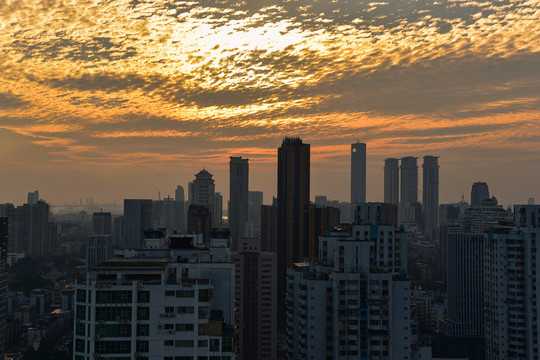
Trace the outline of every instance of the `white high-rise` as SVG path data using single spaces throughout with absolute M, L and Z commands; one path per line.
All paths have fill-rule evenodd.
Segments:
M 287 315 L 288 359 L 411 359 L 410 283 L 406 275 L 406 235 L 395 231 L 393 226 L 371 225 L 353 225 L 350 229 L 336 228 L 326 236 L 320 236 L 319 260 L 293 264 L 294 268 L 288 271 L 287 289 L 288 303 Z
M 362 203 L 366 202 L 366 144 L 358 142 L 351 144 L 351 203 Z
M 521 359 L 539 359 L 538 332 L 540 328 L 540 306 L 539 301 L 540 277 L 537 273 L 537 261 L 540 257 L 540 247 L 537 242 L 540 236 L 540 205 L 515 205 L 514 210 L 516 227 L 512 229 L 505 228 L 495 229 L 486 234 L 484 241 L 484 319 L 486 360 Z
M 227 248 L 197 248 L 189 236 L 178 236 L 171 240 L 172 248 L 162 249 L 126 250 L 118 254 L 124 257 L 117 257 L 96 266 L 83 280 L 76 283 L 76 292 L 74 350 L 74 360 L 87 360 L 100 358 L 164 360 L 185 359 L 234 359 L 234 294 L 235 288 L 234 265 L 230 260 Z

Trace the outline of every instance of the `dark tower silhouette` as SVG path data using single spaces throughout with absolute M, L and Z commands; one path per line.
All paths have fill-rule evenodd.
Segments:
M 292 267 L 293 263 L 303 261 L 305 257 L 309 256 L 309 239 L 303 236 L 304 224 L 304 211 L 309 204 L 310 190 L 310 145 L 302 143 L 301 138 L 284 138 L 281 146 L 278 150 L 278 201 L 277 205 L 278 241 L 277 247 L 278 261 L 278 304 L 283 307 L 285 296 L 286 272 L 287 268 Z
M 489 198 L 489 191 L 487 183 L 483 182 L 477 182 L 472 185 L 471 194 L 471 206 L 475 207 L 481 205 L 482 201 Z

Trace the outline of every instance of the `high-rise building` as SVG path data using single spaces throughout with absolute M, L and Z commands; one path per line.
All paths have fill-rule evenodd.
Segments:
M 116 216 L 113 220 L 113 242 L 115 246 L 119 247 L 123 244 L 124 244 L 125 239 L 124 234 L 125 227 L 124 229 L 124 217 L 122 216 Z
M 112 235 L 91 235 L 88 237 L 88 241 L 86 249 L 86 265 L 88 271 L 92 270 L 95 266 L 111 258 L 113 256 Z
M 110 212 L 103 212 L 102 211 L 93 213 L 92 218 L 92 235 L 112 235 L 112 216 Z
M 241 157 L 230 157 L 230 197 L 228 217 L 232 241 L 232 250 L 237 250 L 238 246 L 238 239 L 241 237 L 245 237 L 245 227 L 248 220 L 249 190 L 249 166 L 248 159 L 244 159 Z
M 278 176 L 277 226 L 278 234 L 277 238 L 278 272 L 278 303 L 283 304 L 285 297 L 285 287 L 286 269 L 292 267 L 295 262 L 301 261 L 309 255 L 309 244 L 305 243 L 305 239 L 303 235 L 304 225 L 304 211 L 309 204 L 310 196 L 310 145 L 302 143 L 301 138 L 289 138 L 285 137 L 278 151 Z
M 477 182 L 472 185 L 471 194 L 471 206 L 475 207 L 477 206 L 481 206 L 482 201 L 486 200 L 486 199 L 490 198 L 489 193 L 489 191 L 487 183 L 483 182 Z
M 212 228 L 212 215 L 206 206 L 200 205 L 189 205 L 188 214 L 188 234 L 202 234 L 203 238 L 203 243 L 208 245 L 210 242 L 210 232 Z
M 537 241 L 540 237 L 540 205 L 515 205 L 514 209 L 515 219 L 515 228 L 496 228 L 488 232 L 484 238 L 484 310 L 485 346 L 486 360 L 519 359 L 538 359 L 540 355 L 538 342 L 540 325 L 540 305 L 539 298 L 540 278 L 536 269 L 537 260 L 540 255 L 540 248 Z
M 402 205 L 415 203 L 418 202 L 418 171 L 417 158 L 409 156 L 401 159 L 401 164 L 400 168 L 401 172 L 401 177 L 400 202 Z
M 271 252 L 277 252 L 277 207 L 270 205 L 262 205 L 260 210 L 261 226 L 261 250 Z
M 366 202 L 366 144 L 358 142 L 351 144 L 351 203 L 362 203 Z
M 315 205 L 310 205 L 305 209 L 304 227 L 305 225 L 304 236 L 307 236 L 307 242 L 309 245 L 309 258 L 316 258 L 318 254 L 319 236 L 326 234 L 329 229 L 340 224 L 340 209 L 335 207 Z
M 28 192 L 27 199 L 27 203 L 30 205 L 36 205 L 39 200 L 39 193 L 36 189 L 34 192 Z
M 222 229 L 223 227 L 223 197 L 221 193 L 216 191 L 215 196 L 215 205 L 214 209 L 215 209 L 213 216 L 213 228 Z
M 143 247 L 144 236 L 143 231 L 153 227 L 152 220 L 152 200 L 140 199 L 124 199 L 124 214 L 123 218 L 124 228 L 124 241 L 121 245 L 122 248 L 126 249 Z
M 152 212 L 153 214 L 153 221 L 152 223 L 154 228 L 163 228 L 167 229 L 171 232 L 184 233 L 185 231 L 183 223 L 184 217 L 184 203 L 168 197 L 161 200 L 154 200 L 152 203 L 153 208 Z
M 406 263 L 400 263 L 406 255 L 406 235 L 395 231 L 393 226 L 374 225 L 355 225 L 348 229 L 336 228 L 320 238 L 319 255 L 317 260 L 295 263 L 293 268 L 288 270 L 287 289 L 287 319 L 288 359 L 411 359 L 410 281 L 406 275 Z
M 434 156 L 424 156 L 423 169 L 423 225 L 424 233 L 428 239 L 433 240 L 437 239 L 438 227 L 439 223 L 438 219 L 439 203 L 439 170 L 438 157 Z
M 86 275 L 86 279 L 76 282 L 74 352 L 74 359 L 118 358 L 133 359 L 207 359 L 214 356 L 223 359 L 234 359 L 234 265 L 230 260 L 227 248 L 202 248 L 194 245 L 193 239 L 183 236 L 171 241 L 171 248 L 144 249 L 119 252 L 119 256 L 98 265 Z
M 6 320 L 7 312 L 7 255 L 8 233 L 8 217 L 0 217 L 0 358 L 3 358 L 6 350 L 7 338 Z
M 260 252 L 260 239 L 240 239 L 238 252 L 231 255 L 232 260 L 236 265 L 235 277 L 236 301 L 236 325 L 238 329 L 238 360 L 255 359 L 265 359 L 272 360 L 277 359 L 277 272 L 277 260 L 276 253 Z
M 8 252 L 13 253 L 23 249 L 27 256 L 43 256 L 52 254 L 56 252 L 55 239 L 55 224 L 49 222 L 50 205 L 40 199 L 36 204 L 25 204 L 22 206 L 8 208 L 5 213 L 9 219 L 9 235 Z
M 247 237 L 260 237 L 261 233 L 261 207 L 263 204 L 263 191 L 249 191 L 249 202 L 248 209 L 249 207 L 248 218 L 248 222 L 253 229 L 253 234 L 246 234 Z
M 384 202 L 387 203 L 397 205 L 399 204 L 399 159 L 393 158 L 385 158 L 384 175 Z
M 188 191 L 189 201 L 189 205 L 201 205 L 207 208 L 211 215 L 212 224 L 211 227 L 219 227 L 214 223 L 215 221 L 214 217 L 216 205 L 215 203 L 216 199 L 215 182 L 213 179 L 213 175 L 204 169 L 195 175 L 195 179 L 189 183 Z
M 185 201 L 185 197 L 184 188 L 180 185 L 178 185 L 175 191 L 175 201 L 184 203 L 183 202 Z

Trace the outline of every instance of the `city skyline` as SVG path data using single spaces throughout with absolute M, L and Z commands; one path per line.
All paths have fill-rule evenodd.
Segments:
M 217 190 L 228 198 L 228 157 L 242 156 L 250 159 L 251 189 L 263 191 L 266 204 L 276 192 L 276 149 L 284 136 L 298 136 L 312 145 L 311 196 L 322 193 L 335 200 L 349 199 L 349 147 L 357 140 L 368 144 L 367 167 L 367 201 L 383 201 L 383 159 L 393 157 L 434 155 L 441 157 L 440 203 L 458 201 L 461 193 L 469 194 L 472 182 L 486 181 L 502 204 L 526 203 L 529 197 L 540 198 L 534 182 L 540 175 L 540 128 L 538 124 L 540 69 L 540 25 L 536 18 L 538 3 L 525 1 L 469 2 L 329 2 L 209 2 L 171 3 L 167 1 L 51 2 L 28 1 L 7 1 L 0 5 L 0 84 L 0 162 L 5 173 L 0 193 L 3 202 L 23 203 L 26 192 L 37 188 L 50 203 L 65 203 L 92 196 L 98 202 L 128 198 L 156 198 L 158 191 L 172 196 L 177 184 L 186 186 L 194 173 L 205 167 L 215 175 Z

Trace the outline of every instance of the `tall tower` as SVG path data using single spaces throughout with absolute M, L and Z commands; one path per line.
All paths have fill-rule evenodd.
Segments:
M 385 158 L 384 175 L 384 202 L 397 205 L 399 204 L 399 160 L 395 158 Z
M 402 205 L 414 203 L 418 201 L 418 171 L 417 158 L 409 156 L 401 159 L 401 201 L 400 201 Z
M 7 253 L 8 231 L 8 217 L 0 217 L 0 356 L 3 358 L 6 348 L 7 337 L 6 330 L 7 297 Z
M 471 194 L 471 206 L 476 207 L 476 206 L 480 206 L 482 201 L 489 198 L 489 191 L 487 183 L 483 182 L 477 182 L 472 185 Z
M 112 235 L 112 216 L 110 212 L 103 212 L 102 211 L 93 213 L 92 220 L 92 235 Z
M 439 172 L 438 157 L 434 156 L 424 156 L 423 169 L 423 222 L 424 232 L 429 238 L 433 240 L 436 238 L 436 234 L 438 230 L 438 219 L 439 197 Z
M 358 143 L 351 144 L 351 203 L 366 203 L 366 144 L 357 142 Z
M 213 175 L 204 169 L 195 175 L 195 180 L 189 183 L 189 187 L 188 191 L 189 201 L 190 205 L 201 205 L 207 208 L 211 213 L 210 217 L 212 218 L 215 213 L 215 203 L 216 199 L 215 188 L 215 182 L 213 179 Z
M 152 200 L 146 199 L 124 199 L 124 216 L 123 220 L 124 224 L 124 243 L 120 246 L 127 249 L 132 248 L 139 248 L 143 246 L 144 238 L 143 230 L 147 230 L 153 227 L 152 220 Z
M 238 239 L 241 237 L 245 237 L 245 226 L 248 220 L 249 192 L 249 166 L 248 159 L 244 159 L 241 157 L 230 157 L 230 206 L 228 215 L 231 234 L 231 247 L 233 251 L 238 250 Z
M 292 267 L 295 262 L 303 261 L 304 257 L 309 255 L 309 248 L 306 237 L 305 242 L 303 234 L 304 226 L 304 209 L 309 205 L 310 191 L 310 145 L 302 143 L 300 138 L 290 138 L 286 137 L 278 151 L 278 201 L 277 205 L 278 241 L 277 245 L 278 263 L 278 303 L 283 305 L 285 297 L 285 281 L 287 268 Z

